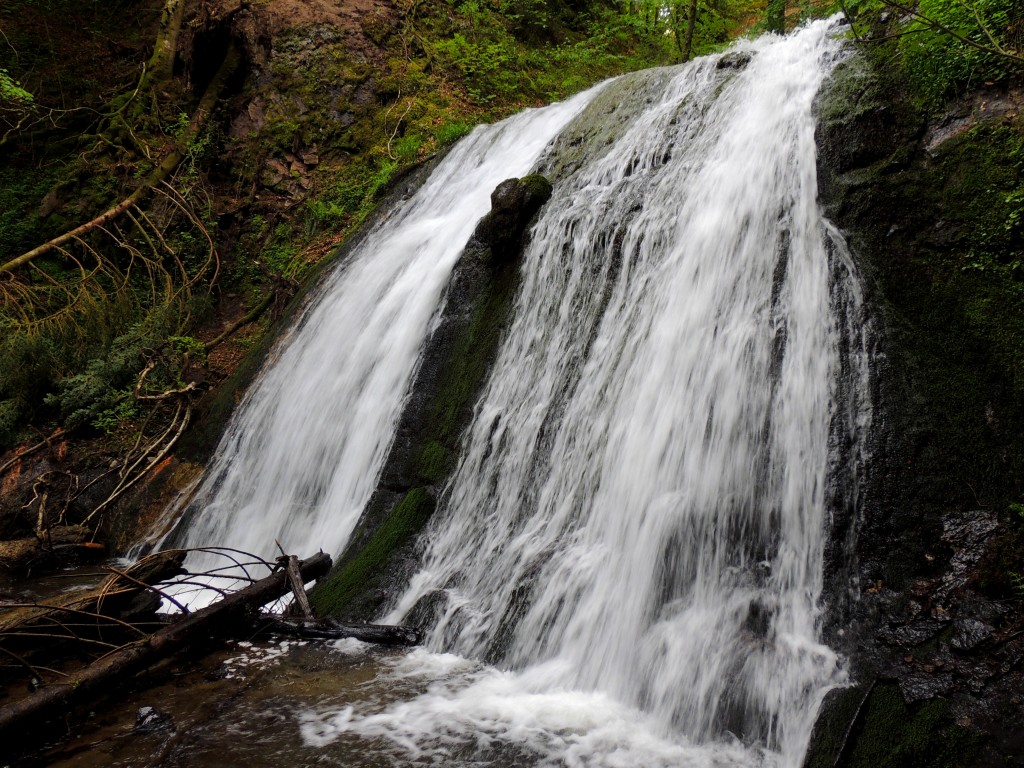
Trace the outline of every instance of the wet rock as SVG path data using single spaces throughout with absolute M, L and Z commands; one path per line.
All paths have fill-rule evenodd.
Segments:
M 956 620 L 953 624 L 954 633 L 950 643 L 951 648 L 958 651 L 965 652 L 973 650 L 990 638 L 992 634 L 992 627 L 976 619 L 969 618 Z
M 753 56 L 748 52 L 734 52 L 723 55 L 716 64 L 716 69 L 729 69 L 742 70 L 748 65 Z
M 945 694 L 952 690 L 954 681 L 951 673 L 928 672 L 923 670 L 919 672 L 913 672 L 900 677 L 898 681 L 900 692 L 907 704 L 931 699 Z
M 987 543 L 999 526 L 994 513 L 989 510 L 977 510 L 944 520 L 942 540 L 954 548 L 954 552 L 937 594 L 942 598 L 966 586 L 974 567 L 984 555 Z
M 137 733 L 151 733 L 160 731 L 173 729 L 173 722 L 169 715 L 151 706 L 145 706 L 138 709 L 136 715 L 136 721 L 134 731 Z
M 888 627 L 882 630 L 878 634 L 879 639 L 889 644 L 904 647 L 913 647 L 929 640 L 938 635 L 943 627 L 938 621 L 916 621 L 909 624 L 893 627 Z
M 493 257 L 499 261 L 504 261 L 517 254 L 527 225 L 540 208 L 551 198 L 552 184 L 542 175 L 533 175 L 518 179 L 509 179 L 500 183 L 491 194 L 492 209 L 478 224 L 474 237 L 490 248 Z

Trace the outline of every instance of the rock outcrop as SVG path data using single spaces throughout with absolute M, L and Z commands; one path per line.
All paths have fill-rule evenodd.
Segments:
M 313 590 L 310 598 L 318 615 L 360 621 L 371 619 L 402 589 L 416 565 L 415 539 L 434 513 L 444 482 L 455 467 L 461 435 L 469 423 L 477 397 L 495 357 L 519 281 L 518 258 L 529 223 L 551 195 L 551 185 L 544 177 L 536 175 L 503 181 L 492 194 L 492 209 L 480 222 L 455 267 L 438 325 L 428 340 L 377 487 L 346 548 L 328 579 Z
M 806 765 L 811 766 L 991 766 L 1024 764 L 1020 724 L 1024 719 L 1024 602 L 1009 574 L 1024 567 L 1024 521 L 1008 507 L 1020 499 L 1020 468 L 1024 455 L 1024 400 L 1020 377 L 1021 293 L 1014 254 L 1021 243 L 1013 200 L 1021 188 L 1020 149 L 1024 144 L 1024 126 L 1014 110 L 986 110 L 988 103 L 1015 103 L 1009 88 L 954 106 L 955 115 L 930 117 L 916 108 L 893 65 L 861 53 L 841 65 L 819 103 L 820 187 L 827 214 L 846 235 L 865 274 L 875 325 L 875 429 L 862 506 L 853 530 L 837 530 L 829 566 L 829 640 L 849 657 L 855 687 L 834 693 L 826 703 Z

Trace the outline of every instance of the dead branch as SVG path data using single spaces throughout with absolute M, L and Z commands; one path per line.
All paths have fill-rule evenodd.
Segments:
M 417 629 L 403 626 L 363 624 L 345 624 L 329 619 L 314 620 L 310 619 L 290 619 L 272 616 L 265 619 L 264 628 L 276 632 L 310 638 L 333 639 L 355 639 L 366 642 L 384 645 L 399 646 L 418 645 L 422 639 L 422 633 Z
M 295 555 L 287 556 L 286 564 L 286 570 L 293 595 L 303 614 L 306 619 L 313 619 L 313 612 L 306 593 L 303 581 L 300 576 L 298 559 Z
M 116 572 L 95 589 L 60 599 L 48 605 L 32 604 L 21 604 L 17 607 L 5 606 L 5 610 L 0 613 L 0 632 L 11 633 L 38 626 L 49 618 L 68 613 L 84 613 L 109 617 L 114 615 L 124 607 L 149 584 L 169 579 L 180 572 L 185 555 L 184 550 L 171 550 L 147 556 L 125 571 L 131 577 L 128 580 Z
M 184 432 L 190 421 L 192 411 L 191 406 L 187 403 L 183 406 L 179 402 L 175 415 L 167 429 L 161 436 L 140 453 L 139 457 L 124 474 L 122 479 L 108 497 L 90 512 L 82 524 L 87 524 L 98 514 L 111 505 L 146 475 L 166 457 Z M 132 474 L 154 450 L 158 452 L 144 468 Z M 183 414 L 179 420 L 179 414 Z
M 240 328 L 258 319 L 271 304 L 275 297 L 275 291 L 271 290 L 257 305 L 242 317 L 233 322 L 223 330 L 223 332 L 215 338 L 204 345 L 205 351 L 208 352 L 228 338 Z
M 218 71 L 206 89 L 188 126 L 178 143 L 162 161 L 128 197 L 90 221 L 0 265 L 0 274 L 10 272 L 55 249 L 111 222 L 136 205 L 155 187 L 166 179 L 182 161 L 187 153 L 187 145 L 205 125 L 227 80 L 240 64 L 240 56 L 237 50 L 232 46 Z M 183 0 L 168 0 L 168 8 L 176 3 L 183 6 Z
M 112 689 L 112 685 L 131 676 L 158 661 L 184 648 L 189 642 L 228 635 L 235 631 L 246 614 L 279 597 L 287 590 L 287 574 L 278 570 L 264 579 L 184 618 L 158 631 L 149 637 L 119 648 L 63 682 L 47 685 L 25 698 L 0 708 L 0 735 L 9 739 L 12 731 L 30 724 L 39 724 L 45 719 Z M 322 552 L 300 563 L 301 578 L 306 582 L 325 574 L 331 566 L 331 558 Z
M 52 439 L 63 434 L 63 428 L 57 428 L 53 434 L 34 445 L 21 451 L 16 452 L 14 456 L 0 466 L 0 476 L 17 462 L 45 446 L 49 445 Z

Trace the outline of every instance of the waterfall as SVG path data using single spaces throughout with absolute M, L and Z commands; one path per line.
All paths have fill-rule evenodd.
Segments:
M 812 100 L 842 53 L 825 22 L 813 23 L 787 38 L 770 36 L 741 44 L 730 53 L 619 79 L 594 96 L 539 162 L 556 190 L 532 231 L 514 316 L 464 442 L 462 458 L 422 543 L 422 566 L 386 621 L 417 620 L 430 628 L 427 647 L 404 658 L 395 675 L 425 675 L 426 691 L 406 701 L 305 712 L 301 723 L 307 743 L 326 746 L 344 735 L 389 743 L 399 755 L 454 764 L 635 765 L 800 766 L 821 698 L 846 678 L 840 660 L 821 640 L 823 554 L 834 498 L 849 498 L 870 415 L 866 343 L 857 270 L 818 208 Z
M 322 549 L 335 555 L 342 550 L 377 481 L 420 350 L 454 265 L 476 222 L 489 210 L 489 192 L 505 178 L 527 174 L 551 139 L 594 96 L 595 90 L 558 105 L 524 112 L 497 125 L 480 127 L 455 147 L 418 191 L 380 224 L 326 281 L 293 328 L 279 342 L 259 378 L 233 418 L 195 495 L 172 538 L 182 547 L 228 546 L 274 559 L 276 539 L 289 552 L 304 556 Z M 187 564 L 195 573 L 225 564 L 217 555 L 192 553 Z M 218 593 L 207 591 L 191 597 L 194 605 L 211 601 Z

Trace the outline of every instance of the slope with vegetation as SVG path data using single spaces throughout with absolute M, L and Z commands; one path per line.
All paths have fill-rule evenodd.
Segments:
M 724 43 L 748 10 L 741 1 L 674 5 L 670 11 L 646 0 L 624 7 L 600 2 L 519 0 L 449 3 L 432 0 L 119 0 L 13 0 L 0 9 L 0 393 L 0 466 L 5 491 L 0 506 L 0 536 L 43 534 L 50 524 L 85 521 L 104 527 L 149 474 L 165 466 L 200 414 L 205 438 L 194 440 L 196 457 L 211 447 L 210 396 L 249 352 L 295 291 L 374 208 L 390 181 L 483 122 L 569 95 L 609 75 L 681 59 Z M 235 398 L 222 390 L 217 412 L 222 419 Z M 131 523 L 119 535 L 129 540 L 139 529 Z

